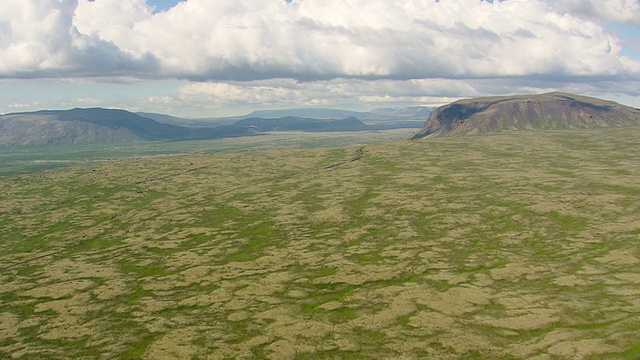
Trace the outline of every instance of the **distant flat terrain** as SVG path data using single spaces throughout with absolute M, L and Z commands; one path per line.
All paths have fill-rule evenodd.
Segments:
M 572 358 L 633 359 L 640 357 L 640 157 L 640 127 L 552 131 L 533 131 L 313 149 L 285 149 L 114 160 L 57 171 L 0 178 L 0 358 L 339 359 Z
M 416 129 L 395 129 L 380 131 L 309 132 L 295 131 L 274 131 L 264 135 L 206 140 L 176 141 L 129 141 L 64 144 L 37 146 L 0 146 L 0 179 L 7 176 L 44 171 L 52 171 L 126 158 L 157 157 L 196 154 L 214 154 L 253 151 L 258 150 L 292 148 L 314 148 L 348 146 L 354 146 L 406 139 L 414 133 Z

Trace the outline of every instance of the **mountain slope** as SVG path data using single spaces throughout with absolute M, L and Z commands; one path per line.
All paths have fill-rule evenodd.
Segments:
M 115 109 L 93 108 L 84 109 L 76 108 L 69 110 L 46 110 L 24 113 L 17 113 L 0 116 L 0 144 L 9 145 L 37 145 L 67 143 L 115 141 L 136 139 L 141 140 L 166 140 L 170 141 L 183 140 L 209 139 L 251 135 L 255 133 L 253 129 L 238 127 L 196 128 L 161 123 L 151 119 L 123 110 Z
M 76 108 L 69 110 L 45 110 L 36 112 L 35 114 L 52 115 L 63 121 L 76 121 L 85 122 L 113 129 L 128 129 L 134 134 L 143 139 L 154 140 L 161 140 L 188 137 L 190 130 L 184 127 L 160 123 L 156 121 L 124 110 L 116 109 L 92 108 Z
M 183 126 L 164 123 L 125 110 L 97 108 L 84 109 L 77 108 L 69 110 L 44 110 L 33 112 L 8 114 L 0 116 L 0 145 L 39 145 L 90 142 L 106 142 L 128 140 L 158 140 L 165 141 L 202 140 L 232 137 L 249 136 L 271 131 L 341 132 L 346 131 L 380 130 L 386 128 L 382 125 L 372 126 L 366 125 L 357 118 L 351 117 L 339 120 L 328 120 L 293 117 L 284 117 L 275 119 L 251 118 L 238 121 L 234 123 L 209 127 L 199 126 Z M 403 126 L 391 124 L 394 128 Z M 153 114 L 155 118 L 161 114 Z
M 55 115 L 25 115 L 17 114 L 15 115 L 5 115 L 0 117 L 0 145 L 37 145 L 90 142 L 106 142 L 122 140 L 129 140 L 138 139 L 138 136 L 129 129 L 125 128 L 111 128 L 81 121 L 65 121 L 59 120 Z
M 421 129 L 411 139 L 417 139 L 428 137 L 498 132 L 508 130 L 585 128 L 596 127 L 604 127 L 640 124 L 640 110 L 613 102 L 590 97 L 558 92 L 537 95 L 520 95 L 496 97 L 488 97 L 460 100 L 441 107 L 433 111 Z
M 368 130 L 370 127 L 363 123 L 357 117 L 350 117 L 340 120 L 325 120 L 305 118 L 295 117 L 284 117 L 275 119 L 255 118 L 250 118 L 239 121 L 233 125 L 245 127 L 252 126 L 264 132 L 273 131 L 308 131 L 315 132 L 320 131 L 324 132 L 339 131 L 355 131 Z

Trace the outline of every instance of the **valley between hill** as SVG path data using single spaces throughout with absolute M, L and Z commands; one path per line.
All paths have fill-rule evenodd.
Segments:
M 457 358 L 637 358 L 640 354 L 640 248 L 640 158 L 640 127 L 554 131 L 530 131 L 319 149 L 287 149 L 116 160 L 59 171 L 6 177 L 0 183 L 0 358 L 175 358 L 214 359 Z

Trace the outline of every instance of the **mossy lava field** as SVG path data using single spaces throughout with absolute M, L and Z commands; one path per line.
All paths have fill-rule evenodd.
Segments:
M 640 127 L 518 132 L 318 149 L 288 149 L 123 159 L 53 171 L 0 178 L 0 359 L 426 359 L 476 358 L 499 359 L 638 359 L 640 353 Z

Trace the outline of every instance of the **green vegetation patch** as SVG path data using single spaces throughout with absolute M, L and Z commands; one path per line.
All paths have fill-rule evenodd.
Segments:
M 519 132 L 457 138 L 394 142 L 333 148 L 273 149 L 275 138 L 242 140 L 245 152 L 231 152 L 231 143 L 198 142 L 161 144 L 146 143 L 104 153 L 119 159 L 82 162 L 82 152 L 98 156 L 102 147 L 57 148 L 45 160 L 66 159 L 74 163 L 55 171 L 8 176 L 12 172 L 22 172 L 15 163 L 0 177 L 0 356 L 23 358 L 157 358 L 383 358 L 634 358 L 639 354 L 640 255 L 636 242 L 640 233 L 639 128 Z M 2 157 L 4 162 L 38 158 L 43 149 L 22 149 Z M 313 138 L 304 144 L 316 147 L 324 138 Z M 192 155 L 148 157 L 179 152 Z M 345 144 L 338 137 L 327 144 Z

